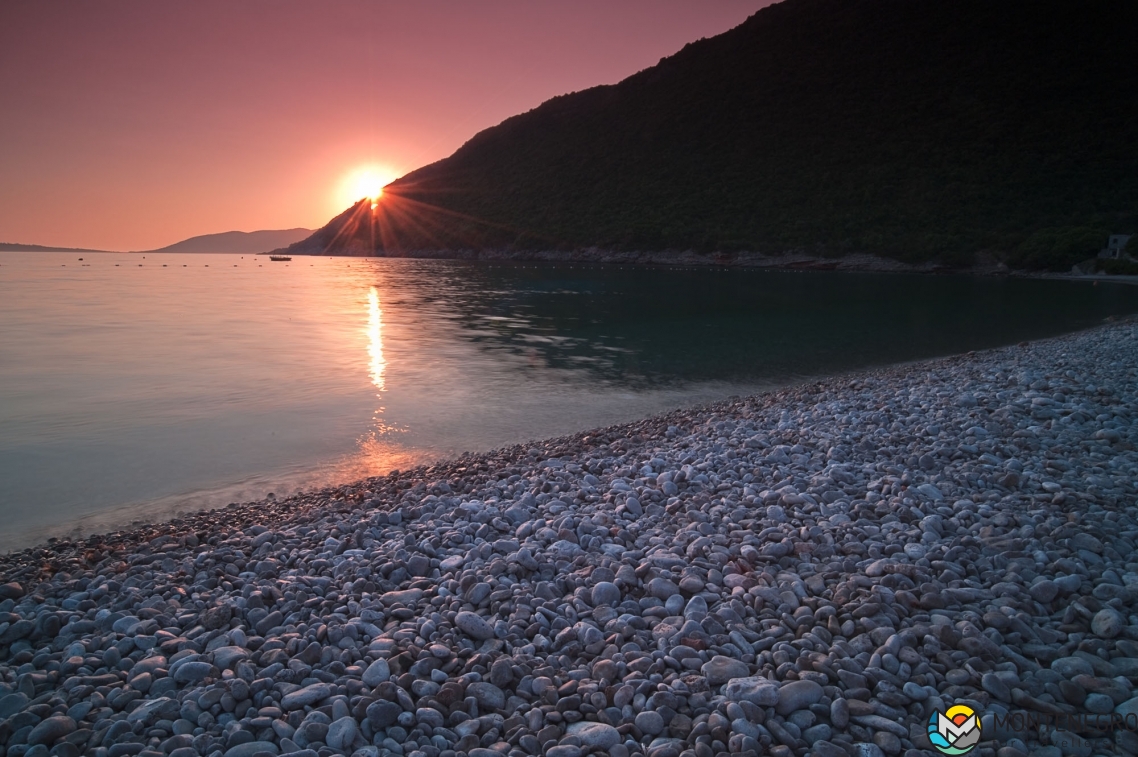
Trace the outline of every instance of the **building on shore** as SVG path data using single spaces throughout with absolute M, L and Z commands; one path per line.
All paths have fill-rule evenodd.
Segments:
M 1129 258 L 1130 256 L 1126 251 L 1127 244 L 1132 235 L 1122 234 L 1113 234 L 1109 236 L 1107 246 L 1099 252 L 1098 257 L 1103 258 L 1112 259 Z

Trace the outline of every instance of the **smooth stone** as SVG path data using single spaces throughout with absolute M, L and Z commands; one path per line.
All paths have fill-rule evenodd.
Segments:
M 444 726 L 444 716 L 438 710 L 428 707 L 419 707 L 414 714 L 414 721 L 421 726 L 426 726 L 430 728 L 438 728 Z
M 983 673 L 981 681 L 982 688 L 994 697 L 1003 702 L 1011 702 L 1011 690 L 998 676 L 991 672 Z
M 733 732 L 747 736 L 757 740 L 761 737 L 762 733 L 757 726 L 744 718 L 737 718 L 731 722 L 731 729 Z
M 1076 574 L 1071 574 L 1055 579 L 1055 583 L 1059 590 L 1069 594 L 1079 591 L 1082 584 L 1082 577 Z
M 213 651 L 213 664 L 221 670 L 231 669 L 235 664 L 248 658 L 248 651 L 242 647 L 236 646 L 224 646 Z
M 373 688 L 385 681 L 389 680 L 391 674 L 389 665 L 386 659 L 380 658 L 373 662 L 367 667 L 362 675 L 361 679 L 364 684 Z
M 280 749 L 275 743 L 266 741 L 252 741 L 246 743 L 237 745 L 230 748 L 224 752 L 224 757 L 253 757 L 259 753 L 266 752 L 273 755 L 279 755 Z
M 366 709 L 366 716 L 369 724 L 373 730 L 385 729 L 395 724 L 403 709 L 400 705 L 394 702 L 383 700 L 371 703 Z
M 466 556 L 461 554 L 444 558 L 440 563 L 440 571 L 444 573 L 456 571 L 460 569 L 466 562 Z
M 850 709 L 848 701 L 844 698 L 840 697 L 832 701 L 830 707 L 830 714 L 831 724 L 836 728 L 843 731 L 848 725 L 850 717 Z
M 679 588 L 672 580 L 661 577 L 657 577 L 649 581 L 646 587 L 646 593 L 650 596 L 655 597 L 665 602 L 671 596 L 679 594 Z
M 504 657 L 498 659 L 492 664 L 490 672 L 490 682 L 500 688 L 508 686 L 514 679 L 514 674 L 510 660 Z
M 36 725 L 27 737 L 27 743 L 34 745 L 38 744 L 51 745 L 57 740 L 77 730 L 76 722 L 70 717 L 63 715 L 48 717 Z
M 579 545 L 567 540 L 560 540 L 549 546 L 548 550 L 551 555 L 558 559 L 572 559 L 584 552 Z
M 912 681 L 907 681 L 903 687 L 902 692 L 911 699 L 915 701 L 924 701 L 929 697 L 928 690 Z
M 577 636 L 577 640 L 583 645 L 587 646 L 598 643 L 603 642 L 604 638 L 603 632 L 599 629 L 592 625 L 583 622 L 577 624 L 576 628 Z
M 1130 698 L 1132 688 L 1129 683 L 1124 684 L 1117 679 L 1105 678 L 1080 678 L 1073 681 L 1090 693 L 1098 693 L 1108 696 L 1112 701 L 1112 705 L 1121 703 Z
M 778 704 L 780 696 L 780 690 L 777 684 L 763 677 L 743 677 L 730 679 L 724 690 L 725 697 L 730 701 L 747 701 L 762 707 L 774 706 Z
M 178 701 L 170 697 L 162 697 L 156 699 L 146 700 L 130 712 L 127 718 L 128 722 L 141 722 L 147 724 L 159 719 L 172 719 L 178 715 L 180 707 Z
M 849 757 L 848 753 L 842 748 L 828 740 L 824 740 L 812 743 L 812 757 Z
M 923 545 L 915 543 L 909 543 L 904 546 L 903 551 L 905 555 L 911 559 L 916 560 L 923 558 L 927 554 L 927 550 Z
M 594 749 L 609 749 L 621 742 L 621 736 L 615 727 L 605 724 L 587 721 L 579 721 L 568 726 L 567 731 L 568 735 L 575 736 L 581 740 L 582 745 Z
M 327 683 L 315 683 L 285 695 L 281 701 L 281 707 L 285 710 L 298 710 L 332 696 L 333 690 Z
M 416 554 L 408 558 L 406 565 L 408 571 L 415 577 L 423 577 L 427 576 L 430 570 L 430 558 L 422 554 Z
M 1051 663 L 1050 669 L 1058 673 L 1065 678 L 1070 679 L 1077 675 L 1094 675 L 1094 670 L 1090 663 L 1083 659 L 1078 657 L 1063 657 L 1055 660 Z
M 494 628 L 481 617 L 474 613 L 467 611 L 463 611 L 458 613 L 455 619 L 456 626 L 464 633 L 473 638 L 480 640 L 487 640 L 495 637 Z
M 1138 732 L 1127 730 L 1115 730 L 1115 746 L 1122 754 L 1138 755 Z
M 642 732 L 648 735 L 653 736 L 660 734 L 664 729 L 665 725 L 663 717 L 657 712 L 653 711 L 642 711 L 634 718 L 634 725 Z
M 748 665 L 740 661 L 720 655 L 717 655 L 701 666 L 701 673 L 707 678 L 709 685 L 716 686 L 726 683 L 732 679 L 746 677 L 751 673 Z
M 1050 733 L 1051 744 L 1058 747 L 1063 755 L 1071 757 L 1091 757 L 1093 749 L 1085 736 L 1067 731 L 1056 729 Z
M 706 601 L 702 596 L 696 595 L 689 600 L 683 610 L 683 616 L 688 619 L 699 621 L 708 615 L 708 606 Z
M 663 737 L 658 737 L 650 742 L 646 751 L 646 757 L 679 757 L 680 753 L 684 746 L 684 742 L 678 739 Z M 613 755 L 610 750 L 610 757 Z
M 1113 710 L 1125 719 L 1129 716 L 1133 716 L 1138 719 L 1138 696 L 1136 696 L 1116 706 Z
M 805 709 L 814 704 L 818 703 L 824 694 L 822 686 L 813 681 L 805 680 L 786 682 L 779 688 L 779 700 L 775 711 L 784 717 L 797 710 Z
M 856 715 L 852 717 L 853 721 L 859 725 L 866 726 L 878 731 L 885 731 L 893 734 L 900 738 L 908 738 L 908 732 L 907 727 L 897 720 L 880 715 L 872 714 L 867 715 Z
M 25 594 L 23 587 L 19 583 L 13 582 L 9 582 L 4 584 L 0 584 L 0 600 L 14 599 L 13 600 L 22 598 Z
M 1127 626 L 1126 618 L 1112 608 L 1104 608 L 1094 615 L 1091 625 L 1092 632 L 1097 636 L 1104 639 L 1113 639 L 1120 635 Z
M 398 603 L 407 606 L 414 606 L 423 598 L 424 594 L 423 589 L 408 589 L 388 592 L 380 596 L 380 600 L 383 604 L 388 606 Z
M 184 684 L 191 683 L 197 683 L 211 676 L 214 667 L 209 663 L 201 661 L 194 661 L 182 664 L 175 671 L 172 677 L 178 683 Z
M 17 692 L 18 693 L 12 693 L 0 698 L 0 721 L 4 720 L 21 711 L 29 704 L 30 700 L 25 694 Z
M 1093 713 L 1100 714 L 1108 714 L 1114 709 L 1114 701 L 1107 695 L 1100 693 L 1092 693 L 1088 694 L 1083 704 L 1084 708 Z
M 927 497 L 934 500 L 939 501 L 945 499 L 942 493 L 936 486 L 926 483 L 916 487 L 919 492 Z
M 1111 660 L 1111 663 L 1117 673 L 1122 676 L 1130 679 L 1133 681 L 1138 680 L 1138 658 L 1132 657 L 1119 657 Z
M 825 723 L 821 723 L 805 729 L 802 734 L 803 739 L 809 744 L 813 744 L 818 741 L 826 741 L 830 739 L 833 734 L 833 730 L 831 726 Z
M 581 748 L 575 745 L 557 745 L 548 749 L 545 753 L 545 757 L 581 757 L 582 753 Z M 490 751 L 496 757 L 500 757 L 500 754 L 491 750 L 483 750 Z
M 598 583 L 592 588 L 591 595 L 591 602 L 594 607 L 603 605 L 614 607 L 620 603 L 621 599 L 621 591 L 613 582 L 603 581 Z
M 489 596 L 492 592 L 491 586 L 485 582 L 479 582 L 470 588 L 465 597 L 466 601 L 475 606 L 480 606 Z
M 875 743 L 858 742 L 852 746 L 855 757 L 885 757 L 884 751 Z
M 1057 596 L 1059 591 L 1059 586 L 1053 581 L 1045 579 L 1031 585 L 1028 589 L 1028 594 L 1034 599 L 1042 604 L 1048 604 L 1054 600 Z
M 350 715 L 338 719 L 329 725 L 326 742 L 329 747 L 336 751 L 346 753 L 360 731 L 357 723 Z
M 1087 550 L 1094 553 L 1101 554 L 1104 549 L 1103 542 L 1091 534 L 1081 531 L 1071 536 L 1070 541 L 1072 547 L 1079 550 Z
M 491 683 L 483 682 L 476 682 L 468 685 L 466 692 L 468 696 L 473 697 L 481 706 L 494 710 L 499 710 L 505 708 L 506 698 L 505 693 L 498 687 Z

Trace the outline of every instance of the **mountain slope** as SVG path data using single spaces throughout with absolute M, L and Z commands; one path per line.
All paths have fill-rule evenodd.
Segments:
M 254 254 L 285 246 L 306 238 L 312 233 L 309 229 L 296 228 L 284 230 L 263 230 L 251 232 L 234 231 L 196 236 L 159 249 L 144 251 L 154 253 L 221 253 Z
M 795 249 L 833 255 L 863 251 L 910 261 L 970 262 L 978 251 L 991 251 L 1017 266 L 1065 268 L 1100 249 L 1107 233 L 1138 231 L 1138 59 L 1110 42 L 1121 29 L 1138 28 L 1138 2 L 1118 0 L 788 0 L 760 11 L 730 32 L 695 43 L 620 83 L 562 96 L 478 134 L 450 157 L 406 175 L 388 187 L 375 210 L 361 202 L 288 251 L 295 253 L 400 254 L 415 250 L 544 249 L 684 250 L 780 252 Z

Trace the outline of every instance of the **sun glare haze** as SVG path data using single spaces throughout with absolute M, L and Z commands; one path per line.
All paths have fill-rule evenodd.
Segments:
M 339 207 L 345 207 L 365 198 L 375 201 L 382 196 L 383 187 L 395 180 L 398 176 L 396 172 L 384 166 L 369 165 L 358 168 L 346 175 L 341 183 L 337 199 Z

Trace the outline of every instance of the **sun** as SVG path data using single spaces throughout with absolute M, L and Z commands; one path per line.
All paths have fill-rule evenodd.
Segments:
M 397 178 L 397 174 L 385 166 L 374 165 L 360 166 L 346 174 L 342 180 L 338 193 L 338 206 L 343 207 L 351 205 L 363 199 L 370 199 L 374 206 L 383 194 L 383 188 Z

